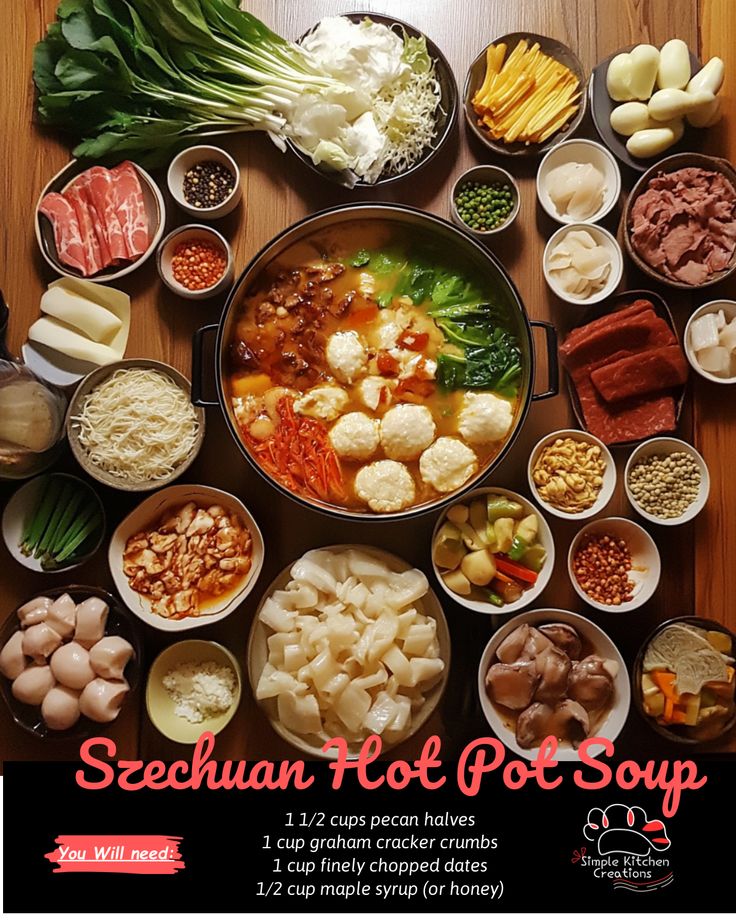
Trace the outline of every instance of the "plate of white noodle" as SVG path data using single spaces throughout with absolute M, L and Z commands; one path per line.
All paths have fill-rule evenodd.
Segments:
M 92 477 L 104 484 L 123 491 L 147 491 L 169 484 L 189 467 L 198 453 L 204 436 L 205 418 L 203 409 L 191 405 L 191 383 L 174 368 L 161 362 L 145 359 L 128 359 L 98 368 L 82 380 L 70 402 L 66 419 L 67 436 L 75 458 Z

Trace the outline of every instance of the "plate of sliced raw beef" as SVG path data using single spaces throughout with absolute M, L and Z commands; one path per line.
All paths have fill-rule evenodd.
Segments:
M 631 446 L 653 436 L 675 430 L 679 421 L 689 369 L 668 306 L 660 296 L 653 292 L 637 290 L 618 294 L 590 310 L 581 325 L 573 329 L 560 347 L 560 356 L 566 371 L 573 410 L 580 425 L 610 446 Z
M 36 209 L 36 235 L 43 257 L 56 271 L 65 276 L 106 282 L 122 277 L 142 265 L 151 254 L 160 240 L 165 225 L 165 204 L 160 190 L 148 173 L 136 164 L 126 160 L 110 168 L 95 165 L 87 167 L 80 161 L 74 159 L 48 183 L 40 197 Z

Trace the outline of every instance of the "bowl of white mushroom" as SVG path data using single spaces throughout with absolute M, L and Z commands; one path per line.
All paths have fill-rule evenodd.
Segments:
M 336 748 L 322 748 L 330 738 L 345 738 L 349 757 L 356 757 L 369 735 L 380 735 L 384 751 L 409 738 L 428 720 L 440 702 L 447 681 L 450 657 L 450 637 L 443 611 L 424 574 L 396 556 L 373 547 L 346 545 L 310 550 L 280 573 L 266 592 L 252 624 L 248 649 L 249 678 L 254 695 L 278 735 L 309 756 L 335 758 Z
M 16 724 L 37 737 L 50 740 L 84 736 L 115 720 L 138 683 L 141 666 L 141 644 L 132 620 L 113 596 L 98 588 L 75 586 L 47 589 L 20 605 L 7 619 L 0 632 L 0 691 Z

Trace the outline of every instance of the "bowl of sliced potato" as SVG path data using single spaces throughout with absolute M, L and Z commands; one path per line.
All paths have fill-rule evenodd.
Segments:
M 531 33 L 517 32 L 500 37 L 483 49 L 470 66 L 464 85 L 464 112 L 469 129 L 485 145 L 497 153 L 508 156 L 539 156 L 573 135 L 580 125 L 587 106 L 586 76 L 580 61 L 570 48 L 553 38 Z
M 553 535 L 541 512 L 524 496 L 501 487 L 487 487 L 471 491 L 462 501 L 450 506 L 438 520 L 432 538 L 432 561 L 434 573 L 440 585 L 451 598 L 464 607 L 485 614 L 508 614 L 522 609 L 537 599 L 548 583 L 554 566 L 555 551 Z

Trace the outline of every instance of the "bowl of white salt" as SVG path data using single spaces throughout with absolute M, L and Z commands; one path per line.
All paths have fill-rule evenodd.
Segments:
M 146 707 L 149 718 L 158 731 L 171 740 L 183 744 L 195 744 L 203 732 L 220 733 L 230 721 L 240 704 L 242 679 L 240 667 L 234 655 L 224 645 L 208 640 L 191 639 L 175 643 L 164 649 L 154 661 L 149 673 L 146 690 Z

